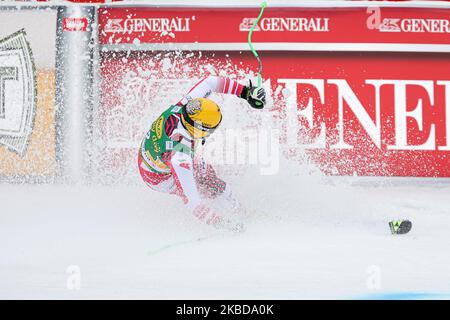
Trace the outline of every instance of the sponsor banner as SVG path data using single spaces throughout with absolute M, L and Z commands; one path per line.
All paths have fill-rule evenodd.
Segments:
M 63 21 L 63 30 L 66 31 L 87 31 L 88 25 L 88 19 L 85 17 L 81 17 L 79 18 L 64 18 Z
M 264 83 L 270 94 L 269 106 L 260 113 L 248 107 L 245 101 L 232 97 L 213 97 L 220 103 L 225 105 L 223 127 L 256 128 L 261 125 L 261 117 L 271 117 L 270 127 L 281 129 L 280 142 L 285 156 L 301 159 L 305 154 L 324 172 L 331 175 L 396 176 L 450 177 L 450 61 L 445 54 L 424 54 L 392 53 L 383 55 L 372 53 L 306 53 L 273 51 L 260 54 L 264 64 Z M 163 110 L 176 101 L 200 78 L 210 74 L 223 75 L 244 81 L 255 68 L 255 60 L 250 52 L 155 52 L 102 53 L 101 69 L 103 81 L 99 123 L 105 149 L 103 161 L 110 172 L 112 164 L 119 175 L 135 168 L 136 154 L 141 140 L 149 125 Z
M 298 43 L 389 43 L 412 44 L 450 44 L 450 20 L 449 9 L 405 8 L 385 7 L 381 8 L 375 7 L 363 8 L 267 8 L 253 35 L 253 42 Z M 100 44 L 180 43 L 246 43 L 249 29 L 258 15 L 259 9 L 177 8 L 172 9 L 162 8 L 99 8 L 100 39 Z
M 35 80 L 34 59 L 29 45 L 26 38 L 26 34 L 24 30 L 19 31 L 5 38 L 0 40 L 0 145 L 4 145 L 20 155 L 24 155 L 33 127 L 36 103 Z
M 43 176 L 50 177 L 55 174 L 55 120 L 54 116 L 55 80 L 55 61 L 56 13 L 50 10 L 44 11 L 21 10 L 11 11 L 0 11 L 0 20 L 2 24 L 0 31 L 0 178 L 4 178 L 20 176 Z

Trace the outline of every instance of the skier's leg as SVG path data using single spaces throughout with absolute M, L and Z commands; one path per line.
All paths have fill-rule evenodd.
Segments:
M 194 162 L 195 177 L 199 191 L 205 199 L 209 199 L 210 206 L 223 213 L 231 218 L 241 220 L 247 218 L 247 212 L 244 207 L 233 195 L 230 185 L 223 180 L 219 178 L 213 167 L 201 160 Z
M 194 163 L 194 175 L 197 185 L 199 191 L 202 196 L 207 199 L 213 199 L 224 193 L 226 189 L 227 183 L 218 177 L 215 170 L 211 165 L 206 163 L 202 160 L 196 160 Z
M 139 154 L 138 159 L 138 166 L 140 174 L 144 182 L 152 189 L 156 191 L 166 193 L 177 194 L 177 190 L 175 182 L 173 178 L 170 174 L 161 174 L 155 173 L 148 169 L 143 162 Z

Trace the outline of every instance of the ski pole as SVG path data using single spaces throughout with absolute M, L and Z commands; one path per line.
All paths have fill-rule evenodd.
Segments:
M 256 58 L 258 62 L 259 67 L 258 68 L 258 86 L 261 86 L 262 78 L 262 63 L 257 52 L 254 48 L 251 41 L 253 31 L 256 26 L 259 22 L 259 21 L 263 14 L 264 10 L 268 3 L 264 2 L 261 5 L 261 10 L 259 15 L 255 21 L 254 22 L 248 34 L 248 43 L 251 50 L 253 54 Z

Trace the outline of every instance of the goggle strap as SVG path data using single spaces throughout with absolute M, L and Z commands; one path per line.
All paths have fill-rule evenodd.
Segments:
M 182 109 L 182 113 L 184 118 L 186 122 L 195 128 L 199 129 L 206 132 L 211 133 L 216 129 L 222 120 L 222 116 L 221 118 L 218 125 L 214 128 L 207 128 L 203 126 L 199 123 L 192 120 L 188 115 L 186 110 L 186 106 L 185 105 Z

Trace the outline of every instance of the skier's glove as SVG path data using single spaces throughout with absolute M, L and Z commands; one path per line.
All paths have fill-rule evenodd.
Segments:
M 244 87 L 241 94 L 241 98 L 245 99 L 252 107 L 258 109 L 262 109 L 266 103 L 266 94 L 264 88 L 260 87 L 256 87 L 252 86 L 252 83 L 250 79 L 250 85 Z

